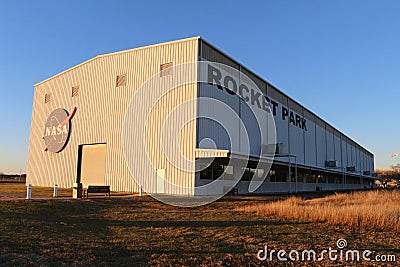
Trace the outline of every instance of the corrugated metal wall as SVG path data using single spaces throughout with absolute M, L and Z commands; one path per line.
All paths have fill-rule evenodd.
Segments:
M 284 145 L 285 153 L 290 153 L 289 130 L 289 119 L 283 120 L 283 112 L 281 106 L 279 106 L 276 111 L 275 121 L 276 133 L 276 137 L 277 143 L 281 143 Z M 270 99 L 275 101 L 279 103 L 283 107 L 288 108 L 288 98 L 278 90 L 272 86 L 268 85 L 268 95 Z M 284 157 L 282 158 L 278 158 L 279 161 L 283 161 L 288 162 L 289 158 Z
M 296 155 L 296 163 L 304 165 L 305 161 L 304 156 L 304 133 L 305 131 L 299 127 L 291 123 L 289 123 L 289 142 L 290 154 L 292 154 Z M 290 99 L 288 99 L 288 102 L 290 111 L 293 111 L 300 116 L 303 116 L 303 111 L 302 107 Z
M 316 117 L 316 133 L 317 153 L 317 166 L 325 167 L 324 166 L 327 159 L 327 147 L 325 123 L 320 119 Z
M 305 131 L 305 165 L 312 166 L 316 166 L 317 164 L 317 159 L 316 138 L 316 130 L 315 119 L 315 115 L 310 112 L 306 110 L 304 110 L 304 116 L 307 121 L 307 131 Z
M 313 167 L 325 168 L 325 161 L 330 160 L 337 160 L 340 167 L 356 166 L 356 171 L 370 171 L 372 174 L 374 170 L 374 160 L 373 155 L 324 121 L 303 107 L 274 87 L 234 60 L 206 42 L 202 40 L 201 45 L 201 57 L 202 59 L 225 64 L 239 70 L 251 78 L 263 92 L 265 91 L 270 99 L 280 103 L 275 119 L 278 143 L 283 143 L 288 153 L 297 155 L 297 163 Z M 282 120 L 282 110 L 281 106 L 293 111 L 307 120 L 307 131 L 303 130 L 289 122 L 289 118 Z M 226 142 L 219 140 L 218 132 L 216 128 L 202 122 L 197 129 L 200 133 L 199 137 L 205 136 L 211 133 L 221 144 Z M 276 158 L 280 161 L 287 161 L 287 158 Z
M 27 183 L 44 186 L 52 186 L 56 183 L 61 187 L 71 187 L 76 180 L 78 159 L 78 146 L 82 144 L 107 143 L 107 150 L 105 183 L 111 185 L 111 190 L 120 191 L 138 191 L 137 186 L 131 176 L 123 156 L 121 134 L 126 109 L 135 91 L 149 78 L 160 71 L 160 65 L 169 62 L 176 64 L 197 61 L 198 53 L 198 37 L 130 50 L 97 57 L 40 83 L 35 86 L 32 115 L 31 132 L 27 171 Z M 49 114 L 56 108 L 66 108 L 70 113 L 75 106 L 79 107 L 72 121 L 72 130 L 69 142 L 63 151 L 59 153 L 45 152 L 45 146 L 42 138 L 44 133 L 44 126 Z M 182 131 L 181 142 L 182 152 L 189 159 L 194 160 L 196 124 L 192 122 L 187 124 Z M 166 169 L 166 179 L 178 184 L 183 184 L 190 187 L 194 182 L 194 175 L 182 172 L 168 165 L 163 161 L 158 167 Z M 172 107 L 186 100 L 195 98 L 197 93 L 196 85 L 192 84 L 176 90 L 169 95 L 168 104 Z M 116 76 L 126 73 L 126 85 L 116 87 Z M 149 131 L 148 142 L 153 142 L 159 137 L 156 131 Z M 157 158 L 161 161 L 162 150 L 156 149 L 151 150 L 156 154 L 149 156 L 153 159 Z M 196 114 L 196 107 L 194 104 L 185 116 L 193 118 Z M 160 115 L 154 117 L 156 129 L 165 117 Z M 79 86 L 79 95 L 74 97 L 71 96 L 73 86 Z M 44 98 L 49 92 L 53 100 L 45 105 Z M 190 190 L 186 192 L 167 192 L 193 194 Z
M 216 99 L 230 106 L 237 116 L 226 116 L 221 123 L 221 124 L 234 126 L 234 130 L 228 133 L 220 124 L 212 120 L 202 118 L 198 119 L 198 129 L 197 142 L 200 148 L 210 148 L 200 145 L 205 138 L 209 138 L 213 140 L 218 149 L 227 149 L 241 153 L 249 153 L 254 156 L 260 156 L 262 145 L 268 143 L 268 135 L 266 131 L 260 136 L 260 128 L 268 128 L 268 117 L 265 111 L 257 107 L 255 103 L 251 105 L 251 101 L 246 101 L 238 95 L 234 95 L 227 93 L 225 89 L 222 90 L 215 86 L 203 83 L 199 85 L 198 96 Z M 234 79 L 237 86 L 244 85 L 250 90 L 258 92 L 261 96 L 266 95 L 267 89 L 267 84 L 259 78 L 224 55 L 206 43 L 202 43 L 201 50 L 201 59 L 222 64 L 216 64 L 216 67 L 220 69 L 224 78 L 227 75 Z M 203 116 L 208 113 L 211 107 L 209 105 L 199 102 L 198 106 L 199 116 Z M 214 107 L 215 112 L 223 113 L 220 106 Z M 250 98 L 251 91 L 244 93 Z M 240 127 L 239 118 L 244 127 Z M 239 143 L 239 149 L 233 148 Z M 249 143 L 250 146 L 243 145 Z M 205 72 L 202 76 L 206 76 Z
M 373 171 L 374 162 L 373 155 L 333 128 L 241 65 L 207 44 L 203 41 L 199 50 L 199 37 L 130 50 L 97 57 L 40 83 L 35 86 L 32 115 L 31 132 L 27 172 L 27 182 L 35 185 L 52 186 L 56 183 L 61 187 L 70 187 L 77 180 L 78 146 L 84 144 L 107 143 L 107 150 L 105 183 L 111 185 L 111 190 L 130 191 L 138 191 L 137 186 L 130 174 L 122 152 L 121 132 L 126 109 L 133 95 L 143 82 L 160 71 L 160 65 L 169 62 L 176 64 L 198 61 L 198 55 L 208 60 L 229 65 L 247 75 L 273 100 L 303 116 L 309 121 L 307 132 L 294 127 L 286 120 L 277 119 L 275 122 L 277 130 L 277 141 L 285 144 L 287 152 L 299 154 L 299 162 L 306 165 L 324 167 L 325 160 L 340 159 L 343 166 L 357 166 L 357 169 Z M 66 108 L 70 113 L 75 106 L 79 108 L 72 122 L 72 131 L 69 142 L 64 150 L 59 153 L 46 152 L 43 140 L 44 126 L 48 116 L 56 108 Z M 158 169 L 165 169 L 165 178 L 172 183 L 188 187 L 178 192 L 172 192 L 168 185 L 164 188 L 165 193 L 182 194 L 193 194 L 194 175 L 175 168 L 167 162 L 161 153 L 162 149 L 157 141 L 160 137 L 159 131 L 149 131 L 147 145 L 151 151 L 158 151 L 150 156 Z M 197 97 L 197 85 L 191 84 L 173 91 L 164 100 L 163 109 L 155 110 L 151 118 L 154 129 L 158 130 L 166 115 L 178 104 Z M 201 137 L 196 130 L 196 122 L 192 121 L 183 127 L 179 143 L 183 153 L 189 161 L 195 159 L 196 136 Z M 174 119 L 178 121 L 196 117 L 198 107 L 194 105 Z M 126 85 L 116 87 L 116 76 L 126 74 Z M 79 94 L 72 98 L 72 87 L 79 86 Z M 51 102 L 44 104 L 45 94 L 51 94 Z M 278 108 L 276 118 L 282 118 L 282 109 Z M 231 98 L 235 102 L 234 109 L 244 111 L 236 105 L 238 101 Z M 157 191 L 157 185 L 153 185 L 153 191 Z M 195 70 L 191 75 L 197 75 Z

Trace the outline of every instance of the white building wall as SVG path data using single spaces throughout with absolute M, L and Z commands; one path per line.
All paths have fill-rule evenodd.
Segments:
M 338 161 L 338 166 L 342 166 L 342 159 L 341 142 L 342 142 L 341 140 L 340 133 L 337 131 L 335 131 L 334 134 L 334 148 L 335 152 L 334 159 Z
M 339 166 L 344 167 L 348 166 L 348 161 L 347 146 L 346 137 L 342 136 L 341 141 L 341 157 L 342 161 L 340 165 L 339 163 Z
M 60 187 L 70 188 L 77 179 L 78 147 L 83 144 L 107 143 L 105 184 L 112 186 L 110 190 L 119 191 L 138 191 L 138 187 L 131 175 L 126 164 L 122 150 L 122 128 L 126 110 L 136 90 L 148 79 L 159 72 L 161 64 L 171 62 L 175 65 L 187 62 L 195 62 L 198 58 L 198 37 L 129 50 L 96 57 L 35 85 L 32 114 L 32 119 L 27 172 L 27 183 L 40 186 L 52 186 L 57 183 Z M 152 115 L 154 130 L 148 132 L 149 157 L 154 161 L 156 168 L 166 169 L 165 176 L 168 181 L 188 187 L 186 191 L 168 193 L 192 194 L 191 189 L 194 182 L 194 176 L 176 169 L 166 163 L 166 159 L 161 154 L 162 150 L 161 146 L 159 129 L 169 109 L 163 109 L 163 112 Z M 58 153 L 46 152 L 43 140 L 44 126 L 48 116 L 54 109 L 64 108 L 71 112 L 74 107 L 78 107 L 76 114 L 72 121 L 72 129 L 69 141 L 65 149 Z M 196 133 L 195 122 L 189 122 L 182 130 L 182 138 L 179 142 L 183 153 L 189 159 L 194 159 L 194 153 Z M 165 106 L 171 109 L 186 100 L 195 98 L 197 93 L 196 83 L 179 88 L 170 94 Z M 184 113 L 174 119 L 179 122 L 187 117 L 195 117 L 197 110 L 195 104 Z M 126 85 L 116 87 L 116 76 L 126 74 Z M 147 102 L 156 91 L 149 91 L 143 100 L 144 104 L 152 104 Z M 70 96 L 73 86 L 79 86 L 79 94 L 75 97 Z M 51 94 L 52 101 L 44 103 L 45 94 Z M 196 79 L 197 70 L 186 73 Z M 146 173 L 142 175 L 151 175 Z
M 316 125 L 314 121 L 314 115 L 313 115 L 307 111 L 305 111 L 305 116 L 307 120 L 307 130 L 304 134 L 305 146 L 305 159 L 304 163 L 307 165 L 312 166 L 316 166 L 317 164 L 317 159 L 316 138 Z
M 352 147 L 348 139 L 346 143 L 347 157 L 347 166 L 344 167 L 354 166 L 353 161 L 352 151 Z
M 295 124 L 289 122 L 289 137 L 290 145 L 289 143 L 290 150 L 291 151 L 289 151 L 291 155 L 296 155 L 296 160 L 298 164 L 304 164 L 305 160 L 304 157 L 304 130 L 296 125 L 293 125 Z M 296 115 L 300 117 L 303 117 L 302 107 L 290 100 L 289 101 L 289 108 L 290 114 L 294 115 L 296 120 Z
M 326 134 L 327 150 L 327 159 L 328 161 L 335 160 L 335 151 L 333 131 L 333 128 L 328 125 L 327 126 Z
M 325 167 L 325 162 L 327 159 L 327 154 L 326 133 L 325 128 L 322 128 L 318 123 L 316 126 L 316 133 L 317 153 L 317 166 L 320 167 Z
M 350 166 L 357 166 L 357 159 L 356 152 L 356 148 L 353 142 L 351 142 L 351 149 L 352 165 Z

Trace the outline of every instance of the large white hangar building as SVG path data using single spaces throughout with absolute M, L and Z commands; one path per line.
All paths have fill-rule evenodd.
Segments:
M 293 192 L 324 190 L 368 189 L 373 182 L 374 162 L 373 154 L 263 79 L 239 63 L 199 37 L 186 39 L 154 45 L 98 56 L 52 77 L 35 85 L 27 173 L 27 183 L 39 186 L 52 186 L 57 183 L 59 187 L 71 188 L 74 183 L 81 183 L 85 188 L 89 185 L 109 185 L 113 191 L 138 192 L 141 185 L 147 193 L 182 195 L 195 195 L 220 194 L 234 187 L 239 194 Z M 215 100 L 232 113 L 225 113 L 202 99 Z M 248 189 L 252 179 L 260 181 L 255 191 Z M 168 149 L 169 144 L 176 144 L 174 149 Z M 211 184 L 206 190 L 200 186 Z M 160 89 L 169 86 L 171 90 Z

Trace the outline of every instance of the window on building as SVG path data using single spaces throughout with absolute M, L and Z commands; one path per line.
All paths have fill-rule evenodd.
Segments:
M 300 172 L 298 172 L 297 175 L 297 181 L 298 183 L 302 183 L 303 181 L 303 174 Z M 291 175 L 291 182 L 295 183 L 296 182 L 296 178 L 295 171 L 292 170 Z
M 363 180 L 363 184 L 366 185 L 372 185 L 372 182 L 369 180 L 364 178 Z
M 326 183 L 326 176 L 322 175 L 323 174 L 318 174 L 316 177 L 318 183 Z
M 201 167 L 202 170 L 200 172 L 200 179 L 207 180 L 212 180 L 213 178 L 213 169 L 212 165 L 209 166 L 205 168 L 206 165 L 202 166 Z
M 347 177 L 346 178 L 346 184 L 360 184 L 360 179 L 359 177 L 349 176 Z
M 44 102 L 47 103 L 49 103 L 51 100 L 51 94 L 50 93 L 46 93 L 44 98 Z
M 308 174 L 310 173 L 306 174 L 305 173 L 306 182 L 309 183 L 316 183 L 316 175 L 312 174 Z
M 213 180 L 216 180 L 221 178 L 222 179 L 221 175 L 222 176 L 224 172 L 224 166 L 222 165 L 213 165 Z
M 253 168 L 249 168 L 249 180 L 253 180 L 251 179 L 255 178 L 256 172 L 257 170 Z
M 223 179 L 226 180 L 233 180 L 234 178 L 234 171 L 233 166 L 223 166 L 225 167 L 225 171 Z
M 302 172 L 298 172 L 297 182 L 299 183 L 303 183 L 304 181 L 304 174 Z
M 172 75 L 172 68 L 171 68 L 173 64 L 171 63 L 173 62 L 170 62 L 162 64 L 160 66 L 160 77 L 164 77 L 167 76 Z
M 79 92 L 79 86 L 75 86 L 73 87 L 72 88 L 72 97 L 74 97 L 78 96 Z
M 241 179 L 243 181 L 250 181 L 251 179 L 251 173 L 249 168 L 242 168 L 242 172 L 243 172 Z
M 234 179 L 233 172 L 233 166 L 229 166 L 217 164 L 213 164 L 207 167 L 206 168 L 207 165 L 203 164 L 205 165 L 201 166 L 202 171 L 200 171 L 200 179 L 211 180 L 215 180 L 219 179 L 224 180 L 232 180 Z
M 116 79 L 116 87 L 123 86 L 127 85 L 126 84 L 126 74 L 121 74 L 123 75 L 118 75 Z
M 326 176 L 328 180 L 329 185 L 330 184 L 334 184 L 335 182 L 335 176 L 332 174 L 327 174 Z
M 270 170 L 269 174 L 270 180 L 270 182 L 286 182 L 287 180 L 287 171 L 286 171 L 282 168 L 278 168 Z

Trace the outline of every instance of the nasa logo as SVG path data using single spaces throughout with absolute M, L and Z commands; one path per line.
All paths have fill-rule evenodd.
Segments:
M 57 153 L 63 150 L 67 143 L 69 139 L 71 127 L 71 120 L 75 114 L 77 108 L 76 106 L 70 115 L 65 109 L 60 108 L 53 111 L 49 116 L 46 122 L 45 127 L 44 137 L 43 137 L 46 148 L 45 151 L 49 151 Z

